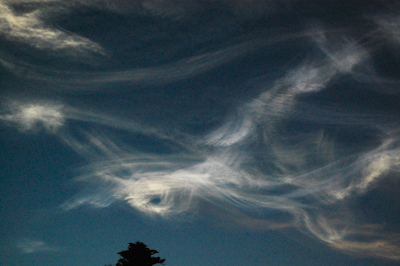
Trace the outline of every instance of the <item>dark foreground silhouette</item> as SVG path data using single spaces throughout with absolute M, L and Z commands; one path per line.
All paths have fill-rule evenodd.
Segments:
M 127 250 L 122 251 L 118 253 L 122 258 L 120 258 L 115 266 L 150 266 L 158 264 L 164 264 L 165 260 L 158 257 L 153 257 L 153 255 L 159 253 L 158 251 L 150 249 L 144 243 L 140 242 L 134 243 L 129 243 Z M 108 264 L 104 266 L 113 266 L 112 264 Z

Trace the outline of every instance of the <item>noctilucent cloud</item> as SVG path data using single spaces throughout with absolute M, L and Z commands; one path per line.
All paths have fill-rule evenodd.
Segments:
M 170 266 L 264 265 L 399 265 L 400 254 L 400 4 L 390 1 L 217 0 L 213 1 L 191 0 L 75 0 L 0 0 L 0 99 L 1 239 L 0 254 L 3 265 L 101 265 L 118 262 L 118 252 L 126 249 L 128 242 L 140 241 L 159 252 Z

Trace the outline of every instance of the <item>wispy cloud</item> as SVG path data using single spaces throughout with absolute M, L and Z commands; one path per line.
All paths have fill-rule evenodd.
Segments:
M 49 252 L 59 252 L 61 249 L 58 247 L 52 246 L 40 240 L 26 239 L 22 239 L 17 242 L 16 246 L 22 253 L 31 254 L 29 253 Z
M 397 45 L 400 44 L 400 15 L 395 13 L 394 14 L 377 16 L 375 19 L 375 21 L 384 35 L 388 38 L 393 42 L 397 44 Z
M 24 130 L 31 130 L 41 125 L 50 132 L 58 134 L 63 141 L 91 163 L 79 180 L 90 183 L 89 188 L 63 204 L 64 209 L 69 210 L 88 204 L 97 208 L 104 208 L 121 201 L 146 214 L 172 217 L 193 211 L 199 202 L 208 202 L 221 208 L 237 212 L 277 211 L 289 214 L 292 220 L 279 221 L 273 218 L 263 219 L 235 216 L 239 224 L 275 229 L 282 229 L 294 226 L 336 248 L 361 254 L 375 248 L 374 255 L 397 259 L 398 245 L 383 234 L 367 241 L 350 239 L 363 234 L 352 220 L 351 210 L 346 211 L 342 207 L 355 197 L 366 193 L 387 174 L 400 169 L 400 151 L 397 144 L 399 140 L 394 131 L 382 131 L 381 143 L 372 149 L 345 154 L 342 147 L 320 129 L 292 135 L 279 129 L 291 119 L 299 117 L 300 96 L 325 90 L 333 78 L 352 72 L 354 67 L 368 58 L 364 49 L 358 49 L 354 43 L 347 43 L 336 49 L 329 48 L 327 43 L 317 42 L 326 57 L 319 61 L 306 61 L 288 72 L 253 100 L 239 107 L 234 115 L 218 128 L 203 136 L 180 139 L 173 131 L 167 134 L 155 125 L 151 126 L 126 118 L 119 118 L 90 110 L 50 101 L 10 101 L 0 119 L 17 125 Z M 141 152 L 122 141 L 108 135 L 91 132 L 91 125 L 104 126 L 137 134 L 150 135 L 157 139 L 167 140 L 181 149 L 183 153 L 172 155 L 157 155 Z M 326 117 L 324 113 L 315 113 L 312 117 L 301 117 L 307 121 L 357 126 L 377 129 L 388 127 L 385 123 L 375 126 L 380 120 L 365 120 L 357 114 L 347 113 L 346 119 L 359 122 L 355 124 Z M 42 241 L 25 241 L 18 246 L 25 252 L 53 250 Z M 86 128 L 81 128 L 79 137 L 65 125 L 69 121 L 78 121 L 86 124 Z M 254 148 L 256 142 L 260 148 Z
M 398 244 L 382 234 L 371 240 L 351 240 L 355 236 L 361 236 L 362 232 L 354 222 L 351 210 L 343 208 L 351 200 L 366 193 L 388 173 L 400 170 L 400 151 L 397 145 L 399 138 L 393 134 L 385 135 L 384 131 L 379 145 L 372 149 L 346 154 L 341 147 L 320 130 L 292 135 L 279 129 L 297 115 L 296 111 L 299 96 L 324 90 L 333 78 L 351 73 L 354 67 L 368 58 L 367 52 L 352 43 L 345 43 L 341 49 L 331 50 L 322 43 L 318 43 L 326 57 L 320 61 L 306 62 L 290 71 L 256 99 L 240 107 L 235 115 L 218 129 L 211 132 L 202 139 L 195 138 L 196 152 L 176 156 L 168 156 L 140 153 L 126 144 L 117 144 L 106 136 L 93 138 L 78 150 L 84 157 L 90 149 L 90 158 L 95 162 L 86 169 L 89 173 L 79 179 L 91 183 L 93 189 L 66 202 L 62 207 L 68 210 L 87 204 L 100 209 L 122 200 L 136 209 L 149 215 L 159 215 L 166 218 L 192 211 L 201 202 L 207 202 L 229 210 L 235 209 L 247 212 L 272 210 L 290 214 L 293 220 L 289 221 L 249 219 L 244 216 L 242 224 L 262 224 L 269 229 L 282 229 L 295 225 L 301 230 L 325 242 L 333 247 L 356 253 L 366 253 L 371 249 L 375 250 L 374 255 L 397 259 L 399 252 Z M 359 117 L 359 126 L 379 129 L 371 120 Z M 265 169 L 255 167 L 266 163 L 269 167 Z M 254 143 L 258 143 L 261 150 L 254 149 Z M 346 119 L 355 119 L 350 112 Z M 332 120 L 333 125 L 339 122 Z
M 71 71 L 63 71 L 45 68 L 28 64 L 16 64 L 5 59 L 0 59 L 0 63 L 15 74 L 20 75 L 24 75 L 24 78 L 29 78 L 35 80 L 40 80 L 60 86 L 64 89 L 77 91 L 88 88 L 92 90 L 101 90 L 102 86 L 117 83 L 130 83 L 136 85 L 161 85 L 187 79 L 199 75 L 228 63 L 262 47 L 266 44 L 266 40 L 261 39 L 230 46 L 219 50 L 188 57 L 169 64 L 160 65 L 155 67 L 126 69 L 121 71 L 81 71 L 77 72 Z M 289 36 L 284 37 L 289 39 Z

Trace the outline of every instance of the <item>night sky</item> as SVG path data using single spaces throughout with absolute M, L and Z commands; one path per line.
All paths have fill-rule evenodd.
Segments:
M 396 1 L 236 0 L 0 0 L 0 196 L 1 204 L 0 265 L 101 266 L 118 261 L 118 252 L 127 248 L 128 243 L 139 241 L 158 251 L 169 266 L 364 265 L 398 265 L 400 258 L 400 7 Z

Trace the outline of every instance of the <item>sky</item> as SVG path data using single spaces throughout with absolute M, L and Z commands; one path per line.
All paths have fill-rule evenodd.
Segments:
M 400 5 L 394 1 L 224 0 L 205 1 L 201 0 L 0 0 L 0 182 L 1 218 L 0 251 L 1 265 L 101 266 L 118 261 L 118 252 L 127 248 L 128 243 L 139 241 L 160 252 L 159 256 L 170 266 L 361 265 L 398 265 L 400 258 L 400 73 Z

